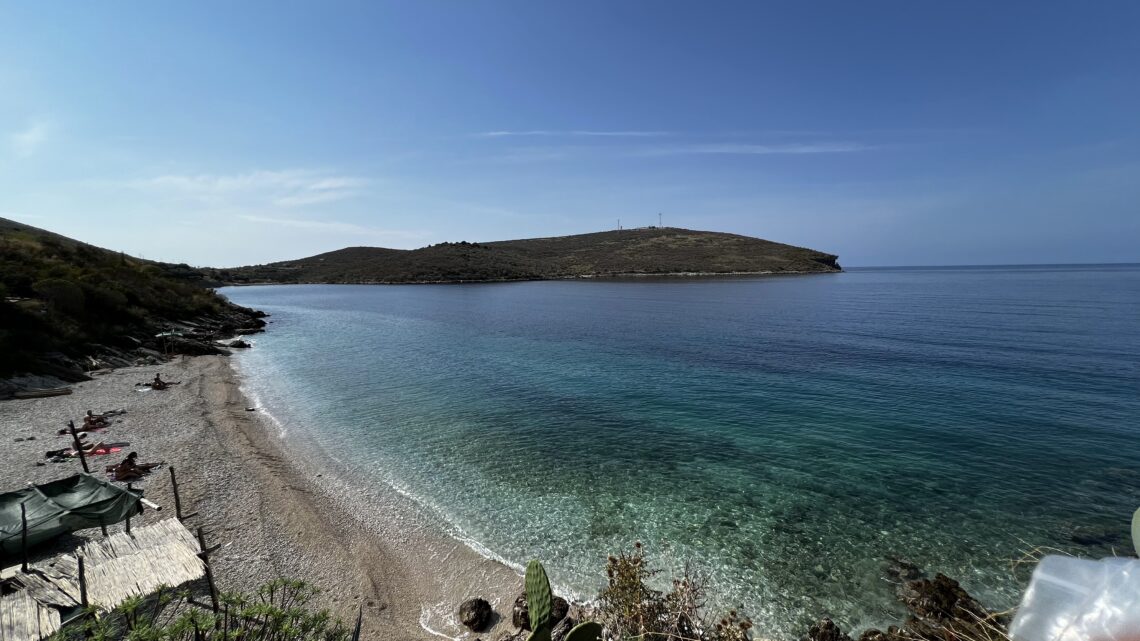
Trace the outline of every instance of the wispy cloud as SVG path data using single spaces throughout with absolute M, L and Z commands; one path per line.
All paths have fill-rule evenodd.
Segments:
M 34 120 L 25 128 L 10 135 L 9 142 L 13 153 L 20 157 L 29 157 L 35 154 L 49 138 L 53 127 L 47 120 Z
M 169 174 L 133 182 L 132 187 L 163 191 L 170 194 L 188 197 L 211 203 L 226 201 L 257 202 L 283 207 L 299 207 L 343 200 L 361 194 L 369 181 L 364 178 L 311 170 L 283 170 L 279 171 L 258 171 L 228 175 L 204 174 Z
M 721 143 L 653 147 L 635 150 L 631 155 L 642 156 L 703 155 L 717 154 L 724 155 L 762 155 L 785 154 L 829 154 L 858 152 L 876 149 L 876 146 L 849 142 L 814 142 L 812 143 L 777 144 Z
M 472 162 L 524 163 L 567 160 L 583 153 L 584 149 L 580 146 L 562 145 L 564 146 L 538 147 L 510 147 L 502 151 L 498 151 L 489 155 L 480 155 Z
M 771 155 L 843 154 L 879 149 L 881 145 L 823 138 L 824 132 L 800 131 L 773 131 L 746 133 L 684 133 L 661 131 L 523 130 L 485 131 L 472 135 L 482 138 L 502 138 L 533 137 L 564 138 L 579 137 L 578 142 L 552 141 L 546 146 L 508 149 L 505 153 L 499 150 L 489 159 L 508 162 L 524 162 L 565 159 L 574 156 L 614 155 L 618 156 L 653 157 L 692 155 L 734 155 L 738 156 Z M 592 136 L 631 139 L 663 138 L 654 145 L 647 140 L 638 145 L 633 139 L 622 145 L 595 145 L 579 138 Z M 800 140 L 787 140 L 791 136 L 798 136 Z
M 252 222 L 264 224 L 337 233 L 347 233 L 375 237 L 414 239 L 425 237 L 427 233 L 401 230 L 376 228 L 357 224 L 337 221 L 285 218 L 257 215 L 240 215 L 239 218 Z
M 476 133 L 472 136 L 484 138 L 515 137 L 646 137 L 656 137 L 671 136 L 672 132 L 660 131 L 608 131 L 586 130 L 499 130 Z

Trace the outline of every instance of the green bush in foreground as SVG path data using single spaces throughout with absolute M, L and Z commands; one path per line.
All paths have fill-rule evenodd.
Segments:
M 228 594 L 222 597 L 221 612 L 215 616 L 211 611 L 193 603 L 188 592 L 161 588 L 149 597 L 128 599 L 113 611 L 99 618 L 88 616 L 80 623 L 66 627 L 52 637 L 52 641 L 77 641 L 81 639 L 106 641 L 350 641 L 350 630 L 324 610 L 313 611 L 308 607 L 317 590 L 302 581 L 279 579 L 263 585 L 255 595 Z
M 717 621 L 706 620 L 703 615 L 705 593 L 704 580 L 687 568 L 683 576 L 672 581 L 671 590 L 664 592 L 650 588 L 649 584 L 658 571 L 649 567 L 646 561 L 644 547 L 639 543 L 635 543 L 634 550 L 609 557 L 607 564 L 607 585 L 600 593 L 596 607 L 586 615 L 604 626 L 606 639 L 618 641 L 660 641 L 673 640 L 696 641 L 751 641 L 752 622 L 734 609 Z

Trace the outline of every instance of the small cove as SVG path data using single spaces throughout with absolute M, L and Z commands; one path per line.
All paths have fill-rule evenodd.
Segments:
M 1012 604 L 1020 588 L 1008 565 L 1032 544 L 1103 555 L 1126 544 L 1127 516 L 1140 500 L 1138 421 L 1140 417 L 1140 266 L 1066 266 L 1062 267 L 863 270 L 831 275 L 750 278 L 518 283 L 457 286 L 273 286 L 224 289 L 233 301 L 272 313 L 271 327 L 239 361 L 246 385 L 278 417 L 285 432 L 308 436 L 363 483 L 387 483 L 411 496 L 487 551 L 513 564 L 541 557 L 556 582 L 587 598 L 597 593 L 607 553 L 643 540 L 659 565 L 674 571 L 688 561 L 707 572 L 720 604 L 743 604 L 761 629 L 795 637 L 807 621 L 828 613 L 848 627 L 881 626 L 900 616 L 882 572 L 889 556 L 900 556 L 955 578 L 996 608 Z

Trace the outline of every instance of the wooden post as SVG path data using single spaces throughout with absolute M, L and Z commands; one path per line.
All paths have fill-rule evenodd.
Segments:
M 128 536 L 131 534 L 131 516 L 129 511 L 125 521 L 125 531 Z M 132 491 L 132 483 L 128 482 L 127 485 L 127 491 L 130 492 Z
M 176 514 L 176 518 L 181 522 L 183 518 L 179 490 L 174 467 L 172 465 L 169 469 L 170 476 L 173 492 Z
M 22 530 L 21 537 L 22 564 L 21 571 L 27 574 L 28 570 L 27 536 L 27 530 L 26 501 L 20 503 L 21 511 Z
M 73 438 L 74 448 L 77 452 L 81 462 L 84 473 L 90 473 L 83 449 L 75 427 L 74 422 L 69 420 L 68 424 L 70 432 Z
M 219 614 L 220 610 L 219 599 L 217 590 L 209 560 L 209 553 L 205 541 L 203 527 L 197 527 L 197 536 L 201 551 L 199 555 L 203 560 L 205 568 L 205 573 L 210 591 L 211 603 L 212 609 L 215 616 Z
M 85 610 L 89 605 L 88 601 L 87 586 L 85 576 L 85 564 L 83 556 L 77 556 L 78 566 L 78 579 L 80 591 L 80 604 Z
M 358 616 L 351 639 L 351 641 L 360 641 L 362 627 L 363 603 L 361 603 L 358 608 Z

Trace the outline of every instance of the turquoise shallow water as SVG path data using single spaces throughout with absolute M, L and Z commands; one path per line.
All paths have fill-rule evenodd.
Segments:
M 224 289 L 233 301 L 272 313 L 272 326 L 239 361 L 247 386 L 292 434 L 308 435 L 363 483 L 381 480 L 411 495 L 487 551 L 513 564 L 543 558 L 556 582 L 586 598 L 597 593 L 607 553 L 643 540 L 660 566 L 676 569 L 688 561 L 707 572 L 720 604 L 742 604 L 762 628 L 790 638 L 824 613 L 851 627 L 887 624 L 901 614 L 883 575 L 887 557 L 900 556 L 955 577 L 995 607 L 1013 605 L 1020 588 L 1009 562 L 1035 544 L 1095 555 L 1128 550 L 1127 523 L 1140 495 L 1140 266 L 1063 267 L 862 270 L 832 275 L 730 279 L 520 283 L 455 286 L 279 286 Z

